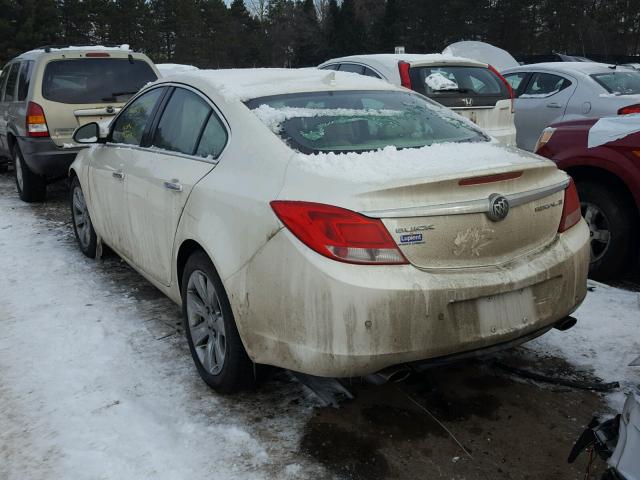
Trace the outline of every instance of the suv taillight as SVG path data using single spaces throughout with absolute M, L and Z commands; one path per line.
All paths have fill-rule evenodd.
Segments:
M 488 65 L 489 70 L 499 77 L 499 78 L 505 85 L 510 96 L 511 102 L 511 113 L 515 113 L 514 102 L 514 93 L 513 89 L 509 83 L 504 76 L 501 75 L 492 65 Z
M 403 61 L 399 61 L 398 66 L 401 82 L 401 86 L 410 89 L 412 88 L 411 80 L 409 70 L 410 72 L 410 63 Z
M 272 201 L 270 205 L 283 224 L 303 243 L 316 252 L 331 259 L 347 263 L 387 265 L 408 263 L 381 220 L 367 217 L 352 211 L 337 207 L 323 204 L 299 201 Z
M 578 223 L 581 218 L 581 207 L 576 187 L 572 178 L 565 191 L 563 209 L 560 224 L 558 230 L 559 233 L 564 232 Z
M 635 105 L 630 105 L 619 109 L 617 113 L 619 115 L 636 114 L 640 113 L 640 104 L 633 104 Z
M 26 126 L 27 136 L 32 137 L 48 137 L 49 133 L 43 108 L 39 104 L 32 102 L 28 103 L 26 118 Z

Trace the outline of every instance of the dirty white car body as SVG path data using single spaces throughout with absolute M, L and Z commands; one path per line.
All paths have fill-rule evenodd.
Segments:
M 513 97 L 510 86 L 490 64 L 467 58 L 445 54 L 370 54 L 335 58 L 322 63 L 318 68 L 352 72 L 383 79 L 395 85 L 412 89 L 448 107 L 475 123 L 496 139 L 507 145 L 515 145 L 516 137 L 516 129 L 514 120 Z M 428 82 L 432 77 L 439 77 L 440 82 Z
M 121 114 L 154 89 L 184 89 L 201 97 L 218 117 L 228 137 L 218 158 L 179 154 L 155 147 L 115 143 L 113 134 L 118 118 L 113 121 L 109 139 L 81 152 L 71 168 L 71 177 L 77 176 L 99 244 L 107 244 L 176 303 L 183 304 L 182 275 L 187 257 L 198 249 L 206 253 L 219 275 L 246 353 L 253 362 L 274 365 L 315 375 L 343 377 L 367 374 L 392 365 L 524 341 L 545 332 L 571 313 L 584 299 L 589 258 L 588 229 L 579 212 L 566 212 L 569 178 L 549 160 L 502 146 L 442 107 L 404 89 L 356 75 L 312 69 L 304 70 L 263 69 L 191 72 L 155 82 L 141 91 Z M 282 140 L 278 98 L 297 93 L 330 97 L 381 98 L 393 94 L 428 106 L 425 111 L 451 128 L 462 129 L 478 141 L 399 149 L 391 147 L 363 153 L 301 154 Z M 283 210 L 276 214 L 276 201 L 288 208 L 329 206 L 331 217 L 347 211 L 383 237 L 380 248 L 321 245 L 318 252 L 306 244 L 302 233 L 294 234 Z M 316 242 L 323 233 L 308 227 Z

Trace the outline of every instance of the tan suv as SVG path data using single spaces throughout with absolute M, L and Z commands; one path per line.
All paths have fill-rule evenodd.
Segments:
M 28 202 L 41 201 L 45 199 L 47 183 L 58 178 L 65 178 L 69 167 L 81 147 L 73 142 L 72 135 L 77 127 L 86 123 L 108 119 L 117 113 L 130 97 L 146 84 L 156 80 L 160 75 L 152 62 L 143 54 L 130 51 L 127 46 L 115 47 L 88 46 L 84 47 L 44 47 L 24 53 L 8 62 L 3 68 L 0 77 L 0 155 L 5 162 L 11 160 L 14 164 L 17 189 L 21 199 Z

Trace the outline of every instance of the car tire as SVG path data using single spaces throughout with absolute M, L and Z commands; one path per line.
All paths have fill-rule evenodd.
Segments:
M 97 236 L 92 223 L 89 212 L 79 179 L 75 176 L 72 179 L 70 187 L 70 200 L 71 218 L 77 244 L 84 255 L 95 260 L 97 251 Z
M 591 254 L 590 277 L 599 280 L 606 280 L 623 276 L 631 260 L 633 214 L 628 204 L 610 188 L 605 185 L 589 181 L 577 182 L 577 187 L 582 208 L 582 214 L 589 226 L 591 235 Z
M 202 379 L 212 388 L 220 393 L 231 393 L 255 386 L 254 365 L 246 353 L 237 329 L 229 301 L 221 281 L 209 257 L 202 251 L 196 251 L 188 258 L 182 276 L 181 291 L 184 329 L 194 363 Z
M 43 177 L 32 172 L 26 163 L 17 144 L 13 149 L 13 154 L 14 174 L 16 186 L 20 199 L 28 203 L 45 201 L 46 196 L 46 179 Z

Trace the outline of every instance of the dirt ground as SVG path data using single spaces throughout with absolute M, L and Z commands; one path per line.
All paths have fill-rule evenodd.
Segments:
M 533 382 L 512 375 L 494 366 L 495 357 L 430 369 L 410 377 L 404 382 L 373 386 L 357 378 L 346 384 L 356 398 L 342 403 L 339 407 L 317 407 L 303 429 L 303 435 L 297 450 L 287 455 L 321 466 L 317 478 L 377 479 L 416 478 L 443 479 L 582 479 L 586 468 L 586 455 L 582 456 L 575 465 L 569 465 L 566 460 L 573 442 L 595 414 L 608 411 L 601 397 L 595 393 Z M 156 340 L 167 338 L 182 341 L 179 309 L 112 253 L 102 260 L 97 269 L 120 287 L 122 295 L 132 297 L 145 304 L 153 323 L 148 332 Z M 264 422 L 264 416 L 277 416 L 279 411 L 270 404 L 279 391 L 288 391 L 292 396 L 287 408 L 296 409 L 309 404 L 312 394 L 303 387 L 292 387 L 296 382 L 290 374 L 275 370 L 269 373 L 257 391 L 235 399 L 244 411 L 252 411 L 256 423 Z M 28 206 L 41 220 L 42 228 L 59 232 L 61 242 L 73 243 L 65 185 L 60 183 L 52 187 L 47 203 Z M 589 378 L 588 372 L 576 372 L 560 359 L 539 359 L 524 346 L 499 355 L 500 362 L 552 374 Z M 16 195 L 11 174 L 0 174 L 0 196 Z M 185 341 L 179 355 L 189 356 Z M 595 472 L 602 471 L 603 463 L 597 463 Z

